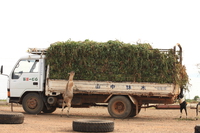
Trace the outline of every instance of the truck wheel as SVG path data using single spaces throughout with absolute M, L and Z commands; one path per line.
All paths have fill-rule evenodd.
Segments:
M 47 109 L 47 107 L 45 105 L 42 111 L 44 112 L 42 113 L 53 113 L 56 109 L 56 107 L 50 107 L 50 109 Z
M 22 124 L 24 121 L 24 114 L 20 113 L 16 113 L 6 112 L 0 112 L 0 124 Z
M 111 116 L 115 118 L 121 118 L 119 119 L 127 118 L 130 114 L 132 109 L 131 102 L 127 97 L 123 96 L 116 96 L 112 98 L 111 99 L 108 104 L 108 111 Z
M 23 108 L 25 111 L 26 112 L 30 114 L 37 114 L 41 112 L 43 108 L 44 104 L 41 97 L 36 93 L 30 93 L 26 95 L 23 99 L 22 104 Z
M 132 109 L 130 114 L 129 117 L 133 117 L 136 116 L 136 105 L 132 103 Z M 138 115 L 141 110 L 141 106 L 138 106 Z
M 112 121 L 107 120 L 89 119 L 81 119 L 77 120 L 74 120 L 73 123 L 73 129 L 74 131 L 85 132 L 112 132 L 114 129 L 114 122 Z

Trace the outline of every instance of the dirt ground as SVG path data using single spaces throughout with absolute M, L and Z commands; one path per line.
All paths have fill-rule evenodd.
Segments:
M 72 128 L 72 124 L 73 120 L 80 119 L 99 119 L 110 120 L 114 121 L 114 133 L 122 132 L 137 133 L 194 133 L 194 126 L 200 124 L 200 119 L 195 121 L 195 110 L 188 107 L 188 117 L 186 120 L 185 113 L 183 114 L 183 118 L 179 119 L 180 114 L 178 110 L 157 110 L 153 108 L 143 109 L 141 111 L 137 116 L 127 119 L 115 119 L 110 116 L 108 112 L 106 107 L 102 107 L 80 108 L 71 108 L 69 118 L 66 114 L 67 109 L 64 110 L 64 116 L 60 118 L 61 109 L 58 108 L 54 113 L 50 114 L 44 114 L 34 115 L 26 114 L 23 110 L 21 106 L 14 106 L 14 112 L 24 113 L 25 118 L 23 124 L 0 124 L 0 132 L 3 133 L 41 133 L 56 133 L 75 132 Z M 0 105 L 0 111 L 9 111 L 11 110 L 10 106 L 6 105 Z

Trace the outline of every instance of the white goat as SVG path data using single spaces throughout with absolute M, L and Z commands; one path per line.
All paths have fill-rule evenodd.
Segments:
M 71 75 L 69 77 L 69 79 L 67 83 L 65 92 L 62 94 L 63 98 L 63 102 L 62 107 L 61 117 L 62 117 L 63 111 L 64 108 L 67 103 L 68 110 L 67 111 L 67 116 L 69 116 L 69 111 L 71 106 L 71 102 L 73 97 L 73 89 L 74 83 L 73 82 L 73 78 L 75 74 L 75 72 L 73 71 L 67 74 Z

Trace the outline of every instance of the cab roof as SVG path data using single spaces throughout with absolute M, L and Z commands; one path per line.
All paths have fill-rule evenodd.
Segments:
M 45 55 L 41 55 L 31 54 L 29 55 L 23 56 L 19 59 L 45 59 L 46 56 Z

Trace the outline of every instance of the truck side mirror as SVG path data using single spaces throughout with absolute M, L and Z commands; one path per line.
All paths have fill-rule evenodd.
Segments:
M 0 71 L 1 75 L 3 72 L 3 66 L 2 64 Z

